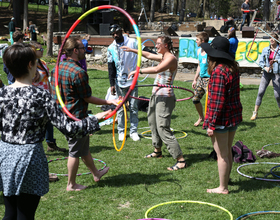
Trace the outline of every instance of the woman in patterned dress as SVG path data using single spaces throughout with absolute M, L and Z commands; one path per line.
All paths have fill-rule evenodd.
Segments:
M 32 85 L 32 80 L 35 76 L 37 65 L 35 48 L 29 45 L 20 44 L 16 44 L 7 48 L 4 53 L 3 59 L 5 64 L 16 80 L 13 84 L 0 89 L 0 130 L 1 134 L 0 149 L 0 190 L 4 193 L 5 215 L 3 219 L 34 219 L 35 213 L 41 197 L 49 191 L 48 163 L 44 151 L 42 143 L 44 139 L 46 131 L 46 125 L 49 121 L 61 131 L 62 133 L 71 137 L 84 135 L 99 130 L 98 120 L 109 112 L 100 113 L 95 116 L 89 117 L 79 121 L 72 121 L 65 116 L 52 98 L 49 92 Z
M 155 149 L 152 153 L 145 156 L 145 158 L 150 158 L 154 157 L 159 158 L 163 157 L 161 148 L 163 143 L 166 145 L 169 152 L 176 161 L 176 165 L 166 168 L 172 171 L 185 168 L 187 167 L 187 165 L 180 147 L 173 133 L 170 128 L 172 111 L 175 108 L 176 98 L 172 88 L 165 88 L 154 86 L 153 89 L 149 104 L 148 113 L 148 121 L 152 134 L 152 142 Z M 142 55 L 146 58 L 160 62 L 157 66 L 145 68 L 140 70 L 140 74 L 157 74 L 154 84 L 172 85 L 177 71 L 178 64 L 177 59 L 174 55 L 173 47 L 171 38 L 168 36 L 159 36 L 156 42 L 157 54 L 150 53 L 146 51 L 142 51 Z M 122 47 L 125 51 L 130 52 L 138 53 L 138 50 L 127 47 Z M 136 71 L 132 71 L 127 78 L 133 77 Z

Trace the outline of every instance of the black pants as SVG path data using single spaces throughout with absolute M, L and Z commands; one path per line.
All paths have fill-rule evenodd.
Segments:
M 4 196 L 5 211 L 5 215 L 3 219 L 4 220 L 34 220 L 35 213 L 38 206 L 40 200 L 40 196 L 29 194 L 22 193 L 18 196 L 15 195 L 11 196 Z

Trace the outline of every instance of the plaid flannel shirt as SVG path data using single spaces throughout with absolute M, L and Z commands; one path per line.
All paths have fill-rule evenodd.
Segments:
M 207 110 L 203 126 L 204 129 L 210 128 L 211 130 L 215 130 L 215 125 L 221 125 L 227 127 L 232 127 L 238 125 L 242 120 L 242 106 L 240 100 L 240 81 L 239 72 L 231 73 L 228 67 L 220 65 L 215 67 L 212 73 L 209 81 L 208 92 Z
M 58 84 L 62 99 L 68 111 L 76 117 L 82 119 L 88 116 L 87 112 L 88 108 L 88 103 L 83 99 L 90 97 L 92 93 L 91 89 L 88 83 L 88 75 L 85 70 L 80 67 L 79 63 L 70 58 L 66 58 L 68 59 L 60 62 L 59 69 Z M 57 98 L 55 87 L 55 81 L 54 68 L 52 71 L 52 96 L 60 106 L 59 102 Z

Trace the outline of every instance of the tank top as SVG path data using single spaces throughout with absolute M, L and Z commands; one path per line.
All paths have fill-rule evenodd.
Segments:
M 170 70 L 163 71 L 165 72 L 158 73 L 155 79 L 154 84 L 160 84 L 169 85 L 173 85 L 173 82 L 177 72 L 177 69 L 172 72 L 168 71 Z M 173 88 L 169 88 L 161 87 L 154 86 L 153 89 L 152 93 L 156 95 L 161 96 L 169 97 L 174 96 L 174 93 Z
M 199 62 L 200 66 L 200 77 L 203 78 L 209 78 L 210 76 L 207 71 L 208 67 L 207 56 L 206 52 L 205 55 L 201 55 L 201 49 L 200 49 L 198 57 Z

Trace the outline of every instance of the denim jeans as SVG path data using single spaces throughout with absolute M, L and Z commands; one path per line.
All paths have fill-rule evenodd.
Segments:
M 247 14 L 243 14 L 243 19 L 240 29 L 241 32 L 242 30 L 242 29 L 245 23 L 246 18 L 247 20 L 247 24 L 249 27 L 250 21 L 250 15 L 248 12 Z
M 128 98 L 130 113 L 130 134 L 137 132 L 138 120 L 138 100 L 137 100 L 133 98 Z M 124 127 L 125 123 L 124 118 L 124 111 L 121 107 L 117 113 L 118 125 L 118 133 L 124 133 Z M 118 97 L 120 96 L 124 97 L 128 91 L 130 87 L 124 88 L 119 87 L 116 83 L 116 93 Z M 130 96 L 137 97 L 138 97 L 138 88 L 136 87 L 130 94 Z
M 47 143 L 51 142 L 55 143 L 55 139 L 53 137 L 53 126 L 50 121 L 46 124 L 46 132 L 45 139 L 46 137 L 46 142 L 49 142 Z

